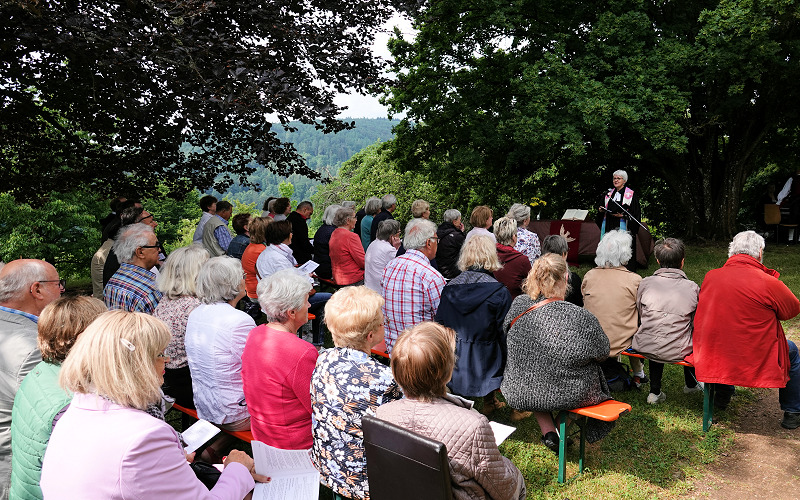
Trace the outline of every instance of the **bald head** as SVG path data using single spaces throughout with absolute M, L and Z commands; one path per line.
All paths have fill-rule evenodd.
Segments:
M 12 308 L 38 316 L 47 305 L 60 297 L 62 291 L 59 282 L 59 275 L 56 269 L 50 264 L 44 261 L 35 259 L 19 259 L 8 263 L 0 269 L 0 305 Z

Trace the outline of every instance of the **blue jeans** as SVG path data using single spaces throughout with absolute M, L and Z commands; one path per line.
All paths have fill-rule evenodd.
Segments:
M 800 354 L 797 347 L 793 341 L 788 340 L 789 356 L 790 363 L 789 372 L 789 380 L 785 388 L 779 389 L 779 400 L 781 409 L 786 412 L 800 413 Z
M 324 317 L 324 309 L 325 305 L 332 295 L 329 293 L 318 292 L 308 298 L 310 306 L 309 312 L 315 315 L 316 319 L 312 320 L 312 343 L 316 346 L 320 346 L 324 344 L 324 332 L 322 329 L 322 321 Z

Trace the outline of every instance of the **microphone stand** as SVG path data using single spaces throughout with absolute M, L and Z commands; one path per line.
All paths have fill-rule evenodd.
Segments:
M 614 203 L 623 213 L 625 215 L 630 219 L 637 223 L 639 227 L 646 230 L 645 226 L 628 211 L 619 203 L 615 201 L 612 197 L 609 201 Z M 607 214 L 612 212 L 606 208 L 605 210 Z

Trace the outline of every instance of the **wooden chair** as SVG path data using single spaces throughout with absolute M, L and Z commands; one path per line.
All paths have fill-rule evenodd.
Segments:
M 371 500 L 405 500 L 409 499 L 448 500 L 453 499 L 447 452 L 444 444 L 427 438 L 390 423 L 366 414 L 362 419 L 362 425 L 370 494 Z
M 798 224 L 789 224 L 781 223 L 782 215 L 780 206 L 775 204 L 764 204 L 764 223 L 768 226 L 775 226 L 776 240 L 777 244 L 779 240 L 779 229 L 782 227 L 793 229 L 794 233 L 793 239 L 797 240 Z
M 585 435 L 586 419 L 592 418 L 604 421 L 615 421 L 622 415 L 631 411 L 631 406 L 626 403 L 613 400 L 608 400 L 599 404 L 560 412 L 558 416 L 559 426 L 559 431 L 561 438 L 559 444 L 559 459 L 558 482 L 562 484 L 565 482 L 566 466 L 566 443 L 568 414 L 572 413 L 585 420 L 580 428 L 580 444 L 579 467 L 578 475 L 582 473 L 584 468 L 585 444 L 586 437 Z

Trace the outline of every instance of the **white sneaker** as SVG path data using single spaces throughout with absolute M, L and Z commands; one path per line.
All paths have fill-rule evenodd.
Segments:
M 653 405 L 657 404 L 664 401 L 666 397 L 665 393 L 661 392 L 657 395 L 653 393 L 649 393 L 648 397 L 647 398 L 647 403 Z
M 702 382 L 698 382 L 698 384 L 694 387 L 692 387 L 684 386 L 683 391 L 686 394 L 688 394 L 696 392 L 703 392 L 704 388 L 704 384 Z

